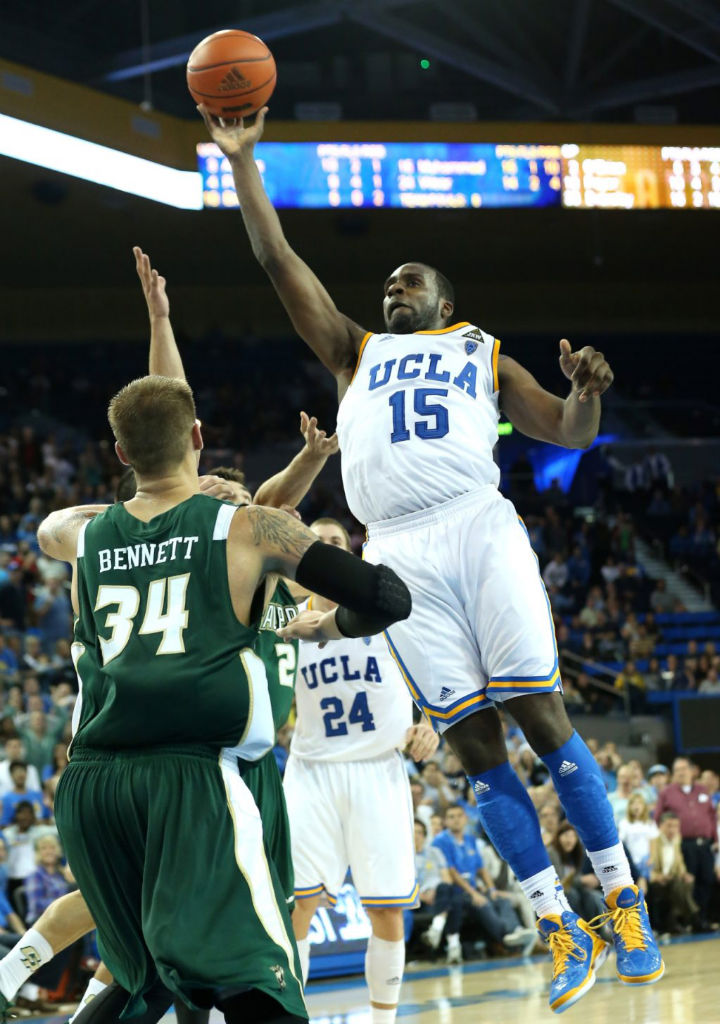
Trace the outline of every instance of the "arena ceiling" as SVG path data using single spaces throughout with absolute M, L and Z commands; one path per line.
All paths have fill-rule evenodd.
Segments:
M 232 26 L 259 34 L 272 47 L 279 65 L 279 83 L 271 104 L 274 118 L 335 116 L 373 119 L 592 120 L 716 123 L 720 106 L 720 5 L 714 0 L 410 0 L 204 0 L 200 3 L 178 0 L 66 0 L 27 0 L 4 5 L 0 19 L 0 57 L 175 115 L 193 117 L 195 112 L 185 87 L 184 66 L 190 50 L 205 34 Z

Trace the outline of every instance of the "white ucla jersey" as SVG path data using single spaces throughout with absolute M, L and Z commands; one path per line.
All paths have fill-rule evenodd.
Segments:
M 321 650 L 317 644 L 300 641 L 295 695 L 297 718 L 290 749 L 295 757 L 327 761 L 353 761 L 374 758 L 405 746 L 405 734 L 413 723 L 411 698 L 400 672 L 389 651 L 382 634 L 371 637 L 331 641 Z
M 499 483 L 499 470 L 493 458 L 499 415 L 497 366 L 500 341 L 467 322 L 436 331 L 422 331 L 410 334 L 368 334 L 363 340 L 354 377 L 338 411 L 337 430 L 342 457 L 342 475 L 347 502 L 354 516 L 365 525 L 421 510 L 446 502 L 482 485 Z

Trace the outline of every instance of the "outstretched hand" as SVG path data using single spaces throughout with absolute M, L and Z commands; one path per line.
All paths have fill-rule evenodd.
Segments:
M 316 417 L 308 417 L 307 413 L 300 411 L 300 431 L 304 439 L 309 453 L 319 458 L 326 458 L 338 452 L 339 448 L 338 438 L 336 433 L 328 437 L 326 431 L 318 429 Z
M 599 397 L 609 388 L 613 381 L 614 375 L 602 353 L 598 352 L 591 346 L 586 346 L 574 353 L 568 339 L 561 339 L 560 344 L 560 367 L 565 376 L 572 381 L 573 390 L 577 393 L 579 402 L 584 402 L 593 397 Z
M 221 118 L 211 113 L 204 104 L 199 104 L 197 109 L 204 121 L 211 138 L 226 156 L 230 158 L 248 148 L 252 150 L 263 134 L 265 118 L 268 111 L 267 107 L 261 108 L 257 113 L 253 125 L 246 128 L 243 118 L 230 120 Z
M 134 246 L 133 251 L 135 259 L 136 268 L 143 290 L 147 304 L 150 318 L 169 317 L 169 300 L 166 293 L 166 279 L 158 274 L 157 270 L 152 268 L 149 257 L 140 247 Z

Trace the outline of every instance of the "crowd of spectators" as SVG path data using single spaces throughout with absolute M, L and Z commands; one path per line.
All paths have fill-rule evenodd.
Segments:
M 420 908 L 406 913 L 410 952 L 436 950 L 455 962 L 481 948 L 488 955 L 508 955 L 509 951 L 527 953 L 534 947 L 533 912 L 506 863 L 501 860 L 484 835 L 473 796 L 454 754 L 443 747 L 435 759 L 418 770 L 408 761 L 415 818 L 416 865 L 420 890 Z M 720 917 L 720 776 L 679 756 L 670 768 L 656 763 L 645 772 L 638 760 L 622 761 L 614 742 L 602 746 L 591 738 L 587 741 L 602 771 L 620 836 L 629 858 L 634 880 L 646 892 L 652 926 L 665 941 L 676 934 L 717 930 Z M 544 765 L 529 748 L 521 732 L 504 721 L 511 762 L 525 784 L 538 814 L 544 842 L 572 908 L 589 921 L 604 911 L 600 886 L 579 836 L 565 816 Z

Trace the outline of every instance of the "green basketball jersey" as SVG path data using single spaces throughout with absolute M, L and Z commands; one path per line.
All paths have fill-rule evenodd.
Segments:
M 88 522 L 79 537 L 77 567 L 79 614 L 76 624 L 73 654 L 81 691 L 73 716 L 75 746 L 115 749 L 177 744 L 198 744 L 236 748 L 249 758 L 260 756 L 275 740 L 264 665 L 253 649 L 258 630 L 240 624 L 233 613 L 227 575 L 226 542 L 235 507 L 204 495 L 195 495 L 146 523 L 134 517 L 119 502 Z
M 298 660 L 298 640 L 282 640 L 275 631 L 289 623 L 298 613 L 297 605 L 285 582 L 280 579 L 267 606 L 262 614 L 254 647 L 255 652 L 262 660 L 265 666 L 275 729 L 281 728 L 288 719 L 293 699 Z

